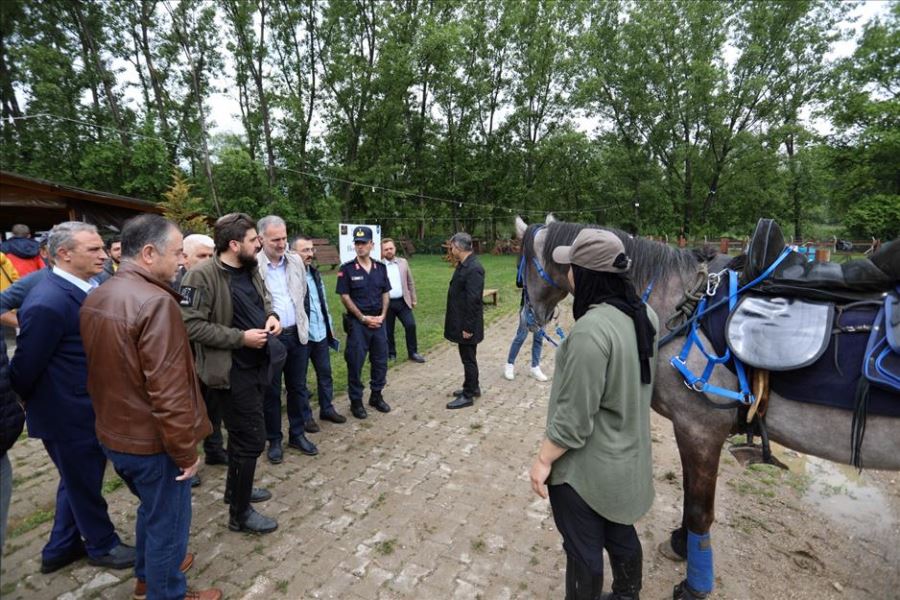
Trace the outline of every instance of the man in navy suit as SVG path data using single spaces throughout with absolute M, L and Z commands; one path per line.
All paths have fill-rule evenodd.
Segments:
M 87 389 L 86 358 L 79 329 L 79 309 L 93 285 L 88 281 L 101 271 L 106 257 L 103 242 L 94 225 L 78 222 L 66 222 L 55 226 L 49 235 L 49 251 L 56 260 L 52 272 L 31 291 L 19 312 L 20 333 L 11 367 L 12 386 L 25 402 L 29 437 L 41 439 L 60 476 L 54 522 L 49 541 L 42 550 L 41 573 L 51 573 L 77 560 L 87 554 L 90 564 L 118 569 L 133 567 L 135 557 L 134 548 L 121 543 L 109 516 L 101 491 L 106 460 L 95 433 L 95 416 Z

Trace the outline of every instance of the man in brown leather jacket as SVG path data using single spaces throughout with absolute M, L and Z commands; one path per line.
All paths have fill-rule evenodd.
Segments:
M 135 597 L 142 594 L 155 598 L 219 600 L 220 590 L 187 591 L 183 570 L 190 566 L 193 557 L 186 555 L 191 517 L 190 480 L 200 464 L 196 445 L 211 431 L 194 366 L 194 362 L 178 303 L 179 297 L 169 286 L 182 259 L 182 236 L 176 225 L 160 216 L 147 214 L 128 221 L 122 232 L 122 263 L 116 274 L 87 298 L 80 311 L 80 326 L 87 358 L 88 386 L 96 416 L 96 432 L 104 451 L 140 503 L 136 523 Z

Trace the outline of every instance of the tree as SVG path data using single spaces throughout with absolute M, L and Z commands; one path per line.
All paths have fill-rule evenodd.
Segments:
M 183 176 L 181 172 L 175 169 L 172 174 L 172 183 L 170 187 L 163 195 L 163 199 L 160 203 L 164 216 L 177 224 L 181 230 L 187 233 L 198 233 L 207 234 L 211 232 L 205 213 L 205 208 L 201 199 L 191 196 L 191 187 Z

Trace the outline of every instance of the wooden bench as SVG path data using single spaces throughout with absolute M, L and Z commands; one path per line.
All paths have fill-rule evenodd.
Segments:
M 329 243 L 327 239 L 313 239 L 312 241 L 316 252 L 315 257 L 316 264 L 320 267 L 324 265 L 330 265 L 332 269 L 341 264 L 340 254 L 337 248 Z
M 499 289 L 485 289 L 483 292 L 483 302 L 487 304 L 490 297 L 490 303 L 496 306 L 498 303 Z

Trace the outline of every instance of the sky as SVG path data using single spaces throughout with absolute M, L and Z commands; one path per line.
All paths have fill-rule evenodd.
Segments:
M 237 90 L 234 84 L 234 65 L 230 53 L 226 51 L 222 53 L 225 61 L 224 75 L 212 81 L 216 91 L 211 94 L 207 102 L 210 132 L 213 136 L 227 134 L 243 135 L 244 131 L 240 121 L 240 109 L 237 98 Z M 854 38 L 858 36 L 865 24 L 875 16 L 887 14 L 891 3 L 887 0 L 868 0 L 859 3 L 851 12 L 846 26 L 855 29 Z M 140 97 L 140 86 L 137 74 L 132 65 L 125 61 L 117 61 L 111 66 L 117 71 L 120 80 L 127 84 L 124 95 L 127 103 L 137 108 L 142 101 Z M 850 55 L 855 47 L 855 38 L 839 42 L 825 59 L 832 60 Z M 598 127 L 598 120 L 588 115 L 580 115 L 575 118 L 577 128 L 587 133 L 593 133 Z M 823 134 L 829 133 L 830 127 L 826 121 L 812 122 L 813 127 Z M 221 22 L 222 29 L 227 26 Z M 27 101 L 21 103 L 26 106 Z

